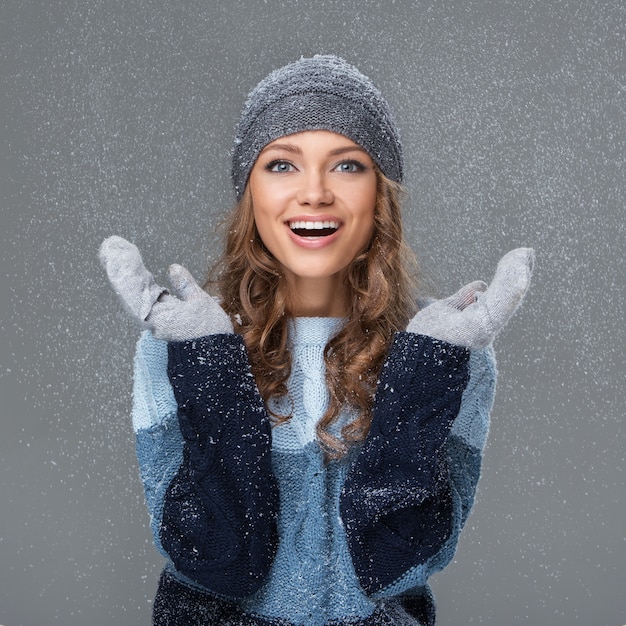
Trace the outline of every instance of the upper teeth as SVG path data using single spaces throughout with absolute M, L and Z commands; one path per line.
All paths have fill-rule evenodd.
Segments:
M 338 229 L 339 227 L 339 223 L 334 221 L 293 221 L 288 223 L 292 230 L 301 229 L 311 230 L 316 229 L 329 229 L 327 228 Z

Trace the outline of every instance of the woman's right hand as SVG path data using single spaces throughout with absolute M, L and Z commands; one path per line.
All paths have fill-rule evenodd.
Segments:
M 156 338 L 168 341 L 185 341 L 213 334 L 233 333 L 233 327 L 230 318 L 213 297 L 204 291 L 185 268 L 175 264 L 168 269 L 168 276 L 174 296 L 167 290 L 157 285 L 152 275 L 144 265 L 137 247 L 119 236 L 113 236 L 104 240 L 100 247 L 99 257 L 113 288 L 128 311 L 145 328 L 149 329 Z

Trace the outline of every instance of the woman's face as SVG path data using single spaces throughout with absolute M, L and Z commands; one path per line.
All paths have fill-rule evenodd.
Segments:
M 307 279 L 340 282 L 344 271 L 357 255 L 367 247 L 373 235 L 377 182 L 373 161 L 364 149 L 346 137 L 329 131 L 306 131 L 277 139 L 264 148 L 251 171 L 249 183 L 256 226 L 264 244 L 283 267 L 288 278 L 295 286 Z

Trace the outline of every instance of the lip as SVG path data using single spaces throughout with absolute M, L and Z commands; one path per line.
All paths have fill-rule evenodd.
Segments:
M 324 214 L 326 215 L 314 215 L 316 216 L 304 215 L 297 215 L 284 220 L 284 225 L 291 241 L 300 247 L 312 250 L 318 249 L 332 244 L 340 235 L 343 225 L 343 221 L 335 216 Z M 312 222 L 317 224 L 325 222 L 333 222 L 338 224 L 337 230 L 333 233 L 329 235 L 317 237 L 304 237 L 297 234 L 290 228 L 290 223 L 294 222 Z

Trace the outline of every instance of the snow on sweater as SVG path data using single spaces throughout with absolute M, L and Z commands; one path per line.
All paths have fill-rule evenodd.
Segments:
M 384 564 L 385 547 L 378 552 L 365 550 L 362 534 L 386 541 L 374 525 L 385 515 L 376 510 L 366 530 L 358 528 L 361 517 L 369 515 L 370 499 L 359 498 L 364 489 L 359 462 L 367 469 L 374 455 L 384 457 L 384 448 L 375 442 L 388 440 L 382 409 L 378 411 L 381 426 L 361 452 L 355 449 L 341 461 L 326 462 L 315 437 L 315 426 L 327 407 L 328 395 L 324 379 L 323 351 L 328 341 L 341 327 L 341 320 L 332 318 L 295 318 L 290 324 L 290 347 L 293 369 L 288 383 L 289 397 L 272 401 L 274 410 L 292 414 L 290 421 L 271 429 L 271 466 L 278 490 L 277 545 L 252 592 L 235 600 L 244 614 L 267 618 L 268 623 L 321 625 L 331 623 L 375 623 L 366 621 L 394 597 L 428 596 L 427 579 L 450 561 L 474 499 L 495 385 L 495 367 L 491 349 L 470 354 L 469 379 L 448 429 L 443 431 L 446 463 L 433 465 L 423 482 L 435 485 L 445 482 L 445 500 L 449 502 L 450 515 L 440 515 L 436 510 L 432 519 L 449 518 L 439 535 L 428 528 L 424 557 L 386 576 L 386 571 L 365 571 L 364 562 L 377 560 Z M 135 364 L 133 423 L 137 436 L 137 451 L 156 546 L 169 559 L 172 555 L 163 547 L 164 509 L 183 465 L 185 442 L 182 432 L 178 404 L 168 372 L 168 345 L 145 332 L 138 343 Z M 377 390 L 377 400 L 385 411 L 402 393 L 398 372 L 391 374 L 385 390 Z M 169 570 L 178 580 L 194 588 L 205 589 L 192 567 L 184 574 L 170 565 Z M 415 352 L 413 335 L 400 333 L 398 341 L 403 349 L 392 353 L 401 356 L 409 349 Z M 353 417 L 348 410 L 341 417 L 338 429 Z M 425 441 L 423 451 L 415 453 L 428 457 L 430 441 Z M 272 489 L 272 482 L 264 481 L 262 489 Z M 237 336 L 224 336 L 230 346 Z M 415 494 L 414 507 L 424 506 Z M 213 588 L 217 596 L 232 594 Z M 393 450 L 403 450 L 401 441 Z

